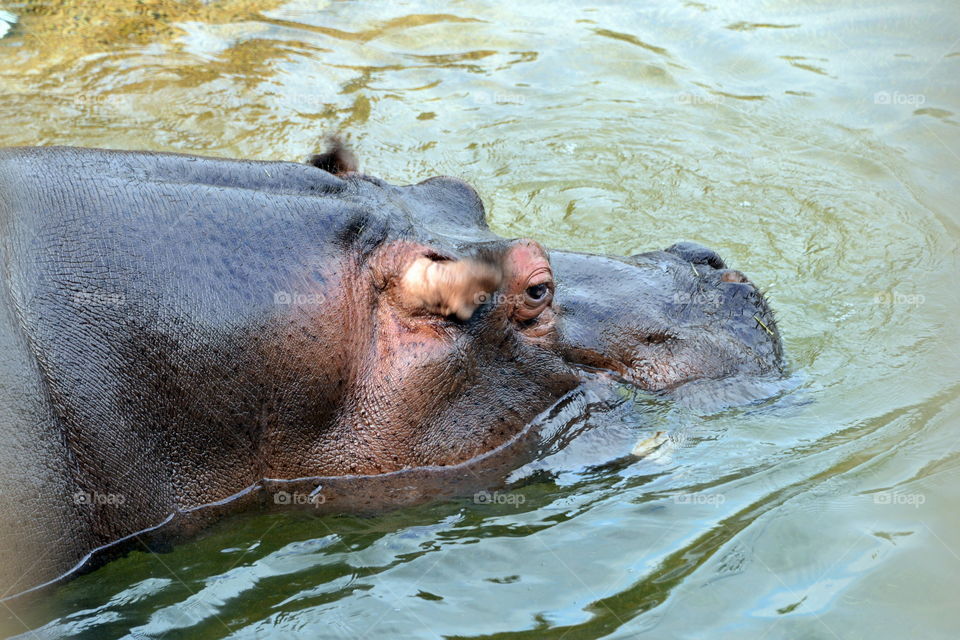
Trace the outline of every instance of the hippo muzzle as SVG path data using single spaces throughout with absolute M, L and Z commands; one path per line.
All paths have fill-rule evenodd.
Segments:
M 645 389 L 662 391 L 692 380 L 721 378 L 736 374 L 758 375 L 779 374 L 782 367 L 782 348 L 774 317 L 761 291 L 740 272 L 726 268 L 725 262 L 714 251 L 692 243 L 679 243 L 665 250 L 618 258 L 553 251 L 550 258 L 557 278 L 556 308 L 560 318 L 561 343 L 565 356 L 572 362 L 617 373 L 626 380 Z

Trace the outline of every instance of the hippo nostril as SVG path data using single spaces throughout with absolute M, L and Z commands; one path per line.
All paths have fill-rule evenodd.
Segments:
M 679 242 L 666 249 L 666 252 L 671 253 L 694 264 L 707 265 L 716 269 L 726 269 L 726 264 L 718 253 L 708 248 L 693 242 Z
M 724 270 L 720 277 L 721 281 L 729 283 L 734 283 L 749 284 L 749 280 L 742 272 L 735 270 Z

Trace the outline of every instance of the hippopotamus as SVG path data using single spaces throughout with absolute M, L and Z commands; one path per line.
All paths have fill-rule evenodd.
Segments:
M 187 155 L 57 147 L 0 149 L 0 580 L 0 598 L 20 593 L 97 562 L 102 553 L 177 521 L 190 533 L 210 520 L 186 515 L 288 488 L 303 488 L 327 508 L 382 507 L 424 497 L 423 483 L 466 490 L 467 480 L 489 481 L 481 472 L 528 424 L 591 376 L 601 375 L 663 395 L 694 381 L 782 374 L 782 346 L 772 313 L 759 289 L 710 249 L 683 241 L 663 250 L 622 257 L 548 250 L 533 239 L 504 239 L 489 230 L 479 193 L 462 180 L 443 176 L 400 187 L 358 171 L 354 156 L 337 145 L 305 163 L 219 159 Z

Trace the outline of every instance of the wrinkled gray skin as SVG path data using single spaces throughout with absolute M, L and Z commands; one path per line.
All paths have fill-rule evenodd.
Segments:
M 162 523 L 173 514 L 228 498 L 252 485 L 277 489 L 262 479 L 331 478 L 326 483 L 340 508 L 405 502 L 396 496 L 431 476 L 456 485 L 476 458 L 509 442 L 536 416 L 580 383 L 585 369 L 603 369 L 646 389 L 668 392 L 686 381 L 781 372 L 781 349 L 773 318 L 758 290 L 704 247 L 688 244 L 624 259 L 551 251 L 553 301 L 538 318 L 518 320 L 511 296 L 491 295 L 466 320 L 410 305 L 398 282 L 414 258 L 450 263 L 473 259 L 505 273 L 499 292 L 524 291 L 522 267 L 541 249 L 530 241 L 507 241 L 488 231 L 478 195 L 462 181 L 443 177 L 400 188 L 351 171 L 338 177 L 314 166 L 66 148 L 0 149 L 0 598 L 21 592 L 72 569 L 94 549 Z

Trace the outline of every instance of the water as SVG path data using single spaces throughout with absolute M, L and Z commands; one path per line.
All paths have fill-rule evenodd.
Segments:
M 769 290 L 790 359 L 790 389 L 759 405 L 711 413 L 625 392 L 613 408 L 593 411 L 570 446 L 515 474 L 516 488 L 481 505 L 469 500 L 435 503 L 372 518 L 250 514 L 226 521 L 165 555 L 138 552 L 56 589 L 41 601 L 0 610 L 0 625 L 29 638 L 356 638 L 360 637 L 699 638 L 955 638 L 960 627 L 960 529 L 960 399 L 956 192 L 960 162 L 960 11 L 951 0 L 896 2 L 585 2 L 156 2 L 139 14 L 121 1 L 5 4 L 20 19 L 0 44 L 0 144 L 62 144 L 192 152 L 231 157 L 298 160 L 317 149 L 324 132 L 343 131 L 368 172 L 404 184 L 442 173 L 462 177 L 482 191 L 493 229 L 505 236 L 533 236 L 551 247 L 628 254 L 691 239 L 711 246 Z M 663 430 L 671 439 L 641 461 L 623 459 L 634 443 Z

